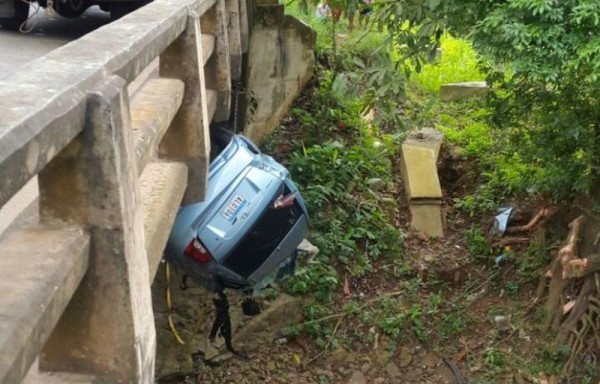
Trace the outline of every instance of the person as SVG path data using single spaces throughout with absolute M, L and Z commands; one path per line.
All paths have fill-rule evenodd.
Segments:
M 372 6 L 373 0 L 360 0 L 362 1 L 361 6 L 359 12 L 359 17 L 358 21 L 359 27 L 361 30 L 363 27 L 363 19 L 364 21 L 364 27 L 366 28 L 368 24 L 369 18 L 372 12 Z
M 349 31 L 352 32 L 354 28 L 354 22 L 355 14 L 357 10 L 358 6 L 358 0 L 348 0 L 347 7 L 347 15 L 349 23 Z
M 330 15 L 330 9 L 327 0 L 323 0 L 323 2 L 319 3 L 316 9 L 316 17 L 317 19 L 322 21 L 327 20 Z

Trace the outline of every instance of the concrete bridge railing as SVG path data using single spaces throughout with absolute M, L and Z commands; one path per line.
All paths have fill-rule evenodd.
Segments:
M 203 200 L 206 186 L 209 151 L 208 122 L 228 119 L 232 76 L 240 77 L 242 52 L 248 47 L 248 27 L 245 0 L 157 0 L 137 11 L 18 69 L 11 77 L 0 81 L 0 207 L 33 177 L 39 177 L 40 222 L 9 231 L 0 240 L 0 383 L 20 383 L 39 361 L 39 371 L 85 374 L 95 383 L 153 383 L 156 340 L 150 290 L 172 222 L 180 204 Z M 150 79 L 134 94 L 129 94 L 128 85 L 159 57 L 159 77 Z M 60 382 L 69 382 L 65 374 Z

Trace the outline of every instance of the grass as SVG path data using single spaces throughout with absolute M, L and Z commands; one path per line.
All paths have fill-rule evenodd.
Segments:
M 441 57 L 437 62 L 426 65 L 420 73 L 415 73 L 411 79 L 411 86 L 422 93 L 430 93 L 434 94 L 438 92 L 442 84 L 458 82 L 473 81 L 482 81 L 485 77 L 479 70 L 477 64 L 477 56 L 473 49 L 471 44 L 467 41 L 455 38 L 448 34 L 442 37 L 441 46 Z

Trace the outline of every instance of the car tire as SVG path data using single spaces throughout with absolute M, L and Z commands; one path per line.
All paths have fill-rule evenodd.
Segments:
M 211 142 L 211 161 L 219 155 L 227 146 L 231 141 L 234 135 L 232 131 L 222 126 L 215 126 L 211 128 L 210 132 Z
M 71 1 L 63 3 L 60 1 L 55 1 L 52 3 L 55 11 L 61 16 L 68 18 L 76 18 L 80 16 L 84 13 L 88 6 L 84 2 L 84 0 L 79 0 L 78 6 L 73 6 L 73 3 Z
M 29 2 L 25 2 L 21 0 L 15 0 L 14 6 L 15 12 L 15 16 L 11 18 L 0 18 L 0 24 L 3 29 L 16 31 L 20 29 L 21 25 L 28 19 L 29 15 L 29 10 L 30 6 Z
M 148 4 L 152 1 L 150 0 L 138 0 L 134 1 L 114 1 L 110 3 L 108 7 L 110 11 L 110 17 L 112 21 L 117 20 L 126 15 Z

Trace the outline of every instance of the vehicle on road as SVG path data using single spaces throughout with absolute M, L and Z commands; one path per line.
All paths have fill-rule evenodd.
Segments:
M 269 156 L 261 153 L 254 143 L 242 135 L 231 136 L 221 131 L 213 140 L 219 153 L 210 164 L 207 195 L 204 202 L 180 207 L 165 250 L 165 260 L 212 292 L 222 292 L 225 288 L 248 291 L 269 280 L 293 271 L 296 263 L 296 248 L 308 233 L 309 219 L 305 204 L 287 169 Z
M 37 0 L 35 3 L 43 8 L 50 8 L 63 17 L 74 18 L 81 16 L 90 6 L 98 5 L 103 11 L 110 12 L 112 19 L 117 19 L 134 10 L 150 2 L 152 0 Z M 3 29 L 14 30 L 19 30 L 29 17 L 30 5 L 34 2 L 30 0 L 2 0 L 0 3 L 0 25 Z

